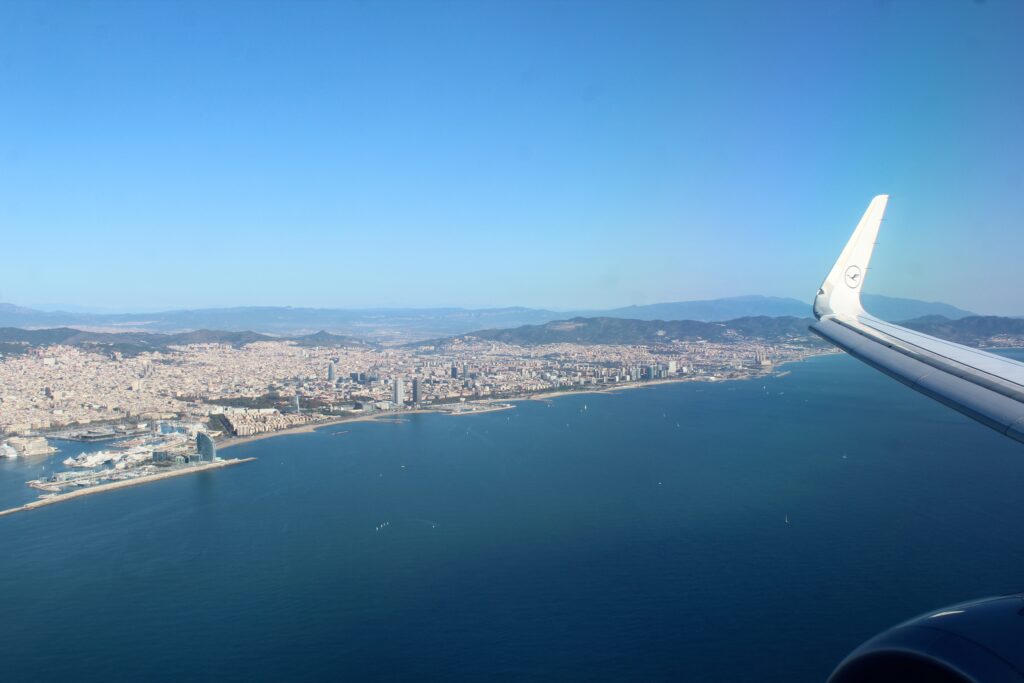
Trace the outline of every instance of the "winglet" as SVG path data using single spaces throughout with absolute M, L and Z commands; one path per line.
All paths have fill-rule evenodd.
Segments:
M 856 315 L 865 313 L 860 301 L 860 294 L 888 199 L 888 195 L 877 195 L 872 201 L 829 274 L 821 286 L 814 301 L 813 312 L 818 319 L 832 315 Z

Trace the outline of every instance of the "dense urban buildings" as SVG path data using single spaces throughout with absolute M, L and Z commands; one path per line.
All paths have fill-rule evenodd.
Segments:
M 481 340 L 467 336 L 440 343 L 401 347 L 304 347 L 290 341 L 257 342 L 238 347 L 224 344 L 197 344 L 126 356 L 107 350 L 56 345 L 33 349 L 0 359 L 0 435 L 50 434 L 73 427 L 134 423 L 161 420 L 208 421 L 212 432 L 244 437 L 352 413 L 399 409 L 407 405 L 438 405 L 517 397 L 551 391 L 609 388 L 644 381 L 682 379 L 710 381 L 750 376 L 770 371 L 776 365 L 826 351 L 806 339 L 772 343 L 744 340 L 717 343 L 700 341 L 642 345 L 546 344 L 525 346 Z

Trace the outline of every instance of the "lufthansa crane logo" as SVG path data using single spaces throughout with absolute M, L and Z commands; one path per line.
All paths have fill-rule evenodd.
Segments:
M 848 287 L 855 289 L 860 285 L 862 278 L 862 271 L 857 265 L 850 265 L 845 272 L 845 281 Z

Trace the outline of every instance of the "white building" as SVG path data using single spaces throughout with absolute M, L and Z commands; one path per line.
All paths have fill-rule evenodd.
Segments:
M 4 446 L 8 449 L 15 451 L 15 456 L 6 455 L 8 457 L 24 457 L 46 455 L 56 452 L 55 448 L 50 447 L 47 441 L 44 437 L 13 437 L 8 440 Z

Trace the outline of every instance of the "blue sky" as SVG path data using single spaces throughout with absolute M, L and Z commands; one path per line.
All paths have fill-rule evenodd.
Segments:
M 979 312 L 1024 314 L 1020 275 L 1024 236 L 1024 3 L 1012 1 L 716 2 L 413 2 L 409 3 L 109 2 L 0 2 L 0 301 L 132 310 L 233 305 L 603 307 L 756 293 L 810 299 L 874 193 L 893 195 L 867 291 L 950 302 Z

